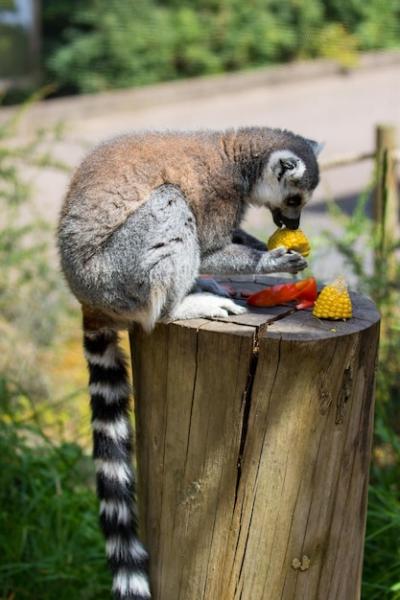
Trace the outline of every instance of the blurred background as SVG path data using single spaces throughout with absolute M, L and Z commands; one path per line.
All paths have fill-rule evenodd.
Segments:
M 81 349 L 80 314 L 60 275 L 54 241 L 57 217 L 71 172 L 90 149 L 102 139 L 135 129 L 195 129 L 262 125 L 287 128 L 327 144 L 321 156 L 322 178 L 314 198 L 303 214 L 302 227 L 314 243 L 309 270 L 323 282 L 344 273 L 352 288 L 371 295 L 384 315 L 377 384 L 377 410 L 369 502 L 362 599 L 369 600 L 400 600 L 400 357 L 398 187 L 400 175 L 400 0 L 119 0 L 0 0 L 0 529 L 0 600 L 109 599 L 110 582 L 98 527 L 90 449 L 90 435 L 86 375 Z M 246 224 L 248 230 L 265 240 L 275 228 L 265 210 L 251 209 Z

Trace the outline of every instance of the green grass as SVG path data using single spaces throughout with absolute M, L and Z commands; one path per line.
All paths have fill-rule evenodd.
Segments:
M 0 426 L 0 454 L 1 458 L 0 481 L 0 599 L 8 600 L 109 600 L 111 582 L 104 556 L 104 547 L 98 525 L 97 509 L 91 472 L 91 459 L 85 455 L 77 444 L 52 445 L 41 438 L 37 430 L 30 428 L 22 430 L 9 422 Z
M 364 569 L 363 582 L 363 593 L 362 598 L 366 600 L 400 600 L 400 502 L 397 489 L 395 493 L 395 481 L 393 486 L 386 487 L 382 485 L 370 487 Z
M 374 458 L 371 468 L 371 478 L 368 502 L 368 511 L 363 580 L 362 600 L 400 600 L 400 436 L 394 431 L 396 409 L 388 405 L 378 403 L 375 430 L 375 447 Z

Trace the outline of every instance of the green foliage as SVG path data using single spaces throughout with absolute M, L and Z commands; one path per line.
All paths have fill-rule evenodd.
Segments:
M 127 87 L 178 78 L 234 70 L 309 57 L 322 56 L 332 58 L 347 68 L 354 67 L 358 50 L 400 45 L 399 4 L 397 0 L 289 0 L 285 2 L 278 0 L 190 0 L 138 0 L 134 2 L 93 0 L 84 3 L 44 0 L 43 4 L 44 60 L 47 79 L 58 86 L 58 93 L 93 92 L 119 87 Z
M 116 87 L 121 87 L 173 78 L 172 50 L 175 36 L 168 12 L 145 0 L 138 0 L 133 3 L 121 2 L 108 2 L 104 0 L 92 0 L 89 4 L 80 4 L 76 11 L 68 15 L 70 21 L 69 26 L 63 29 L 58 49 L 49 56 L 46 62 L 50 77 L 54 78 L 62 88 L 74 91 L 91 92 Z M 45 6 L 44 15 L 53 8 Z
M 340 23 L 333 23 L 324 27 L 317 37 L 317 42 L 318 54 L 322 57 L 335 60 L 344 68 L 349 69 L 355 67 L 358 61 L 358 54 L 357 50 L 358 44 L 356 36 L 348 33 L 344 26 Z
M 326 8 L 326 16 L 330 20 L 343 23 L 350 32 L 354 33 L 357 38 L 362 49 L 387 48 L 399 45 L 400 37 L 400 5 L 398 0 L 348 0 L 344 3 L 343 0 L 324 0 Z
M 399 410 L 400 390 L 400 290 L 398 284 L 400 277 L 400 265 L 398 261 L 394 264 L 395 272 L 386 268 L 373 268 L 369 259 L 379 252 L 382 260 L 382 265 L 386 265 L 398 246 L 398 240 L 392 240 L 382 257 L 381 250 L 381 232 L 366 214 L 366 206 L 370 195 L 368 189 L 360 198 L 354 212 L 349 216 L 334 205 L 330 208 L 333 216 L 341 223 L 342 230 L 338 237 L 327 230 L 325 235 L 329 245 L 333 244 L 345 259 L 357 279 L 359 288 L 374 298 L 382 314 L 382 327 L 377 376 L 375 433 L 373 459 L 371 471 L 363 580 L 363 600 L 400 600 L 400 414 Z
M 22 426 L 15 422 L 8 422 L 4 417 L 0 423 L 0 451 L 2 467 L 0 471 L 0 554 L 2 558 L 0 566 L 0 598 L 15 598 L 22 600 L 37 598 L 43 600 L 70 600 L 78 597 L 82 600 L 98 600 L 109 597 L 111 582 L 105 562 L 103 545 L 98 524 L 92 478 L 87 464 L 90 460 L 76 444 L 54 445 L 44 439 L 39 429 L 32 425 Z M 7 389 L 3 386 L 0 392 L 0 404 L 4 397 Z

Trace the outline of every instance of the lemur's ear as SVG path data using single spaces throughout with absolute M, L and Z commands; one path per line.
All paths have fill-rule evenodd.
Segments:
M 320 153 L 321 153 L 325 146 L 325 143 L 320 143 L 310 139 L 306 139 L 306 140 L 311 147 L 316 157 L 318 157 Z
M 295 158 L 280 158 L 275 172 L 279 182 L 285 175 L 289 178 L 295 171 L 298 165 L 299 161 Z
M 284 171 L 287 170 L 292 170 L 297 166 L 298 162 L 298 160 L 294 158 L 289 158 L 285 159 L 281 158 L 279 162 L 280 162 L 281 169 Z
M 292 152 L 288 150 L 280 150 L 272 153 L 268 165 L 269 169 L 279 182 L 283 180 L 288 182 L 290 181 L 294 182 L 299 180 L 303 176 L 305 168 L 304 162 Z

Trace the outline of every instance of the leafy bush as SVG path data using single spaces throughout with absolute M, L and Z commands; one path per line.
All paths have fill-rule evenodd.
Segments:
M 346 67 L 353 67 L 357 50 L 396 46 L 400 44 L 400 6 L 397 0 L 316 0 L 283 2 L 279 0 L 187 0 L 183 2 L 175 0 L 138 0 L 134 2 L 93 0 L 84 3 L 43 0 L 44 63 L 47 80 L 58 85 L 58 93 L 94 92 L 108 89 L 132 86 L 178 78 L 240 69 L 308 57 L 325 56 L 337 60 Z
M 334 23 L 325 26 L 317 37 L 317 44 L 318 54 L 322 57 L 335 60 L 344 68 L 349 69 L 357 66 L 358 58 L 357 47 L 358 45 L 356 36 L 348 33 L 344 26 L 340 23 Z
M 115 4 L 98 0 L 94 0 L 88 5 L 81 5 L 69 16 L 71 25 L 62 31 L 64 41 L 46 62 L 49 72 L 63 88 L 87 92 L 91 92 L 103 89 L 149 83 L 157 80 L 170 78 L 174 75 L 170 59 L 173 40 L 173 32 L 167 11 L 155 7 L 143 0 L 138 0 L 133 3 L 120 2 Z M 157 47 L 153 47 L 156 39 Z
M 398 46 L 400 42 L 400 5 L 398 0 L 348 0 L 344 3 L 343 0 L 324 0 L 326 11 L 326 18 L 330 21 L 343 23 L 350 32 L 354 33 L 359 42 L 360 48 L 367 50 L 377 48 L 387 48 Z

